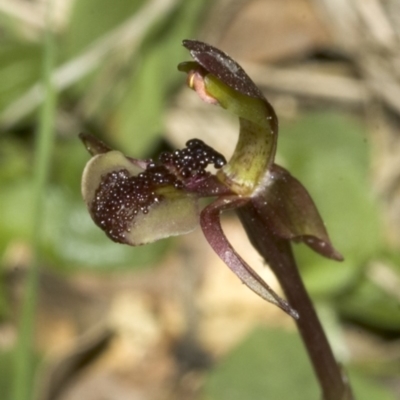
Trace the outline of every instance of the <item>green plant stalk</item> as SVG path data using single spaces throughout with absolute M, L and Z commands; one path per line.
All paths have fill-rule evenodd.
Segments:
M 55 64 L 55 45 L 53 36 L 49 28 L 45 35 L 43 54 L 43 67 L 42 72 L 43 88 L 45 95 L 45 100 L 40 111 L 38 126 L 35 143 L 35 158 L 33 170 L 34 180 L 32 197 L 34 214 L 33 218 L 31 244 L 32 248 L 32 262 L 27 274 L 21 313 L 15 357 L 14 378 L 12 389 L 12 400 L 27 400 L 32 398 L 33 388 L 32 382 L 34 357 L 33 342 L 38 286 L 40 259 L 40 242 L 43 224 L 45 207 L 45 194 L 50 166 L 54 132 L 54 121 L 56 97 L 51 78 L 52 71 Z
M 248 204 L 237 210 L 239 216 L 250 240 L 253 245 L 269 265 L 279 281 L 289 302 L 299 312 L 299 317 L 296 322 L 316 375 L 322 390 L 324 400 L 353 400 L 352 391 L 346 376 L 337 363 L 317 315 L 300 276 L 289 241 L 276 236 L 264 225 L 258 215 L 257 211 L 252 205 Z
M 232 157 L 230 161 L 218 173 L 219 179 L 238 194 L 245 195 L 251 194 L 254 189 L 263 177 L 265 171 L 270 165 L 276 150 L 276 141 L 272 139 L 277 135 L 277 127 L 272 127 L 269 112 L 273 112 L 272 109 L 267 109 L 265 104 L 258 99 L 241 94 L 224 84 L 215 77 L 210 74 L 204 77 L 204 81 L 207 92 L 213 98 L 217 99 L 220 106 L 228 110 L 239 117 L 240 125 L 240 131 L 245 134 L 239 134 L 239 139 Z

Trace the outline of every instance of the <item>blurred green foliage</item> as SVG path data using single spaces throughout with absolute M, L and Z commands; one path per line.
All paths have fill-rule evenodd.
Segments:
M 360 121 L 345 115 L 328 113 L 314 113 L 303 117 L 294 123 L 282 123 L 278 149 L 281 161 L 308 189 L 317 205 L 325 222 L 334 245 L 345 256 L 345 261 L 340 264 L 320 257 L 304 246 L 295 246 L 297 260 L 301 268 L 306 285 L 314 297 L 330 298 L 342 315 L 376 328 L 392 331 L 400 331 L 399 300 L 373 283 L 368 275 L 368 270 L 371 261 L 389 257 L 391 252 L 385 244 L 377 199 L 373 195 L 369 178 L 369 148 L 366 129 Z M 399 273 L 398 263 L 390 263 L 387 268 L 395 267 Z M 392 258 L 398 258 L 393 253 Z
M 107 0 L 84 0 L 73 2 L 73 8 L 68 23 L 68 27 L 63 35 L 61 39 L 62 45 L 62 60 L 68 60 L 82 52 L 90 45 L 105 34 L 122 23 L 129 17 L 135 14 L 138 10 L 145 2 L 145 0 L 115 0 L 111 3 Z
M 259 328 L 252 332 L 244 341 L 210 372 L 205 385 L 205 400 L 235 400 L 250 399 L 254 400 L 275 399 L 286 399 L 307 400 L 320 398 L 319 388 L 300 338 L 296 332 L 291 332 L 279 329 L 271 329 Z M 349 373 L 356 399 L 369 400 L 395 400 L 395 396 L 381 386 L 373 383 L 368 378 L 354 369 Z
M 143 45 L 143 50 L 138 60 L 132 60 L 137 63 L 134 73 L 126 83 L 126 90 L 115 108 L 111 123 L 118 143 L 128 154 L 138 157 L 149 152 L 148 149 L 155 145 L 162 132 L 163 126 L 163 113 L 169 96 L 177 85 L 182 83 L 181 75 L 175 73 L 176 69 L 176 60 L 188 58 L 187 51 L 180 45 L 183 38 L 190 36 L 192 30 L 196 25 L 202 10 L 206 2 L 199 0 L 182 3 L 182 7 L 172 16 L 162 21 L 155 27 Z
M 39 43 L 35 43 L 23 42 L 17 38 L 7 36 L 2 38 L 0 49 L 0 110 L 4 109 L 12 102 L 20 96 L 34 83 L 39 79 L 41 68 L 41 47 Z
M 99 61 L 99 65 L 87 76 L 83 76 L 64 92 L 59 94 L 59 113 L 66 113 L 66 118 L 74 120 L 78 117 L 78 129 L 94 131 L 118 148 L 124 149 L 126 153 L 138 157 L 149 156 L 158 145 L 163 129 L 163 111 L 169 96 L 181 80 L 179 73 L 174 73 L 177 63 L 187 56 L 181 45 L 182 38 L 193 36 L 200 16 L 207 8 L 208 1 L 195 0 L 190 2 L 178 1 L 167 14 L 155 16 L 153 24 L 139 36 L 139 47 L 133 50 L 126 48 L 114 50 L 109 56 Z M 42 240 L 42 249 L 49 264 L 68 269 L 72 267 L 95 267 L 102 270 L 151 264 L 163 254 L 168 245 L 168 241 L 133 249 L 113 243 L 96 227 L 89 217 L 80 195 L 80 182 L 82 170 L 89 156 L 77 138 L 78 131 L 66 131 L 62 127 L 56 138 L 50 184 L 46 198 L 45 234 Z M 31 167 L 34 156 L 32 147 L 36 116 L 29 114 L 0 136 L 0 222 L 0 255 L 15 241 L 28 242 L 32 223 L 31 180 Z M 67 27 L 58 36 L 58 66 L 62 66 L 85 52 L 140 11 L 149 2 L 119 0 L 115 2 L 92 0 L 74 1 Z M 41 43 L 22 39 L 12 28 L 1 38 L 0 55 L 0 114 L 35 83 L 40 81 L 40 71 L 42 52 Z
M 15 355 L 14 351 L 6 350 L 7 351 L 0 350 L 0 380 L 1 396 L 2 400 L 10 400 L 11 398 L 13 377 L 13 370 L 11 367 L 13 363 L 13 359 Z M 38 354 L 35 354 L 33 361 L 33 368 L 38 368 L 43 361 Z M 33 376 L 31 376 L 32 382 L 26 382 L 31 388 L 33 385 Z

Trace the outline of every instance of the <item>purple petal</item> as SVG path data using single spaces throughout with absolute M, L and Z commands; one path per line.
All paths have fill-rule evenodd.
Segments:
M 184 40 L 183 44 L 190 52 L 194 60 L 195 60 L 208 72 L 214 75 L 225 84 L 237 91 L 248 96 L 256 98 L 265 99 L 261 91 L 246 73 L 241 66 L 225 53 L 218 49 L 206 43 L 195 40 Z
M 283 168 L 274 164 L 271 168 L 264 188 L 252 197 L 252 201 L 260 216 L 268 227 L 277 235 L 285 239 L 297 241 L 302 241 L 315 251 L 324 256 L 335 260 L 342 261 L 343 257 L 333 246 L 330 240 L 324 224 L 320 215 L 312 199 L 302 184 Z
M 220 213 L 225 210 L 238 208 L 250 200 L 234 196 L 230 197 L 222 197 L 218 199 L 205 208 L 200 215 L 200 225 L 207 240 L 216 253 L 239 278 L 247 286 L 253 291 L 268 302 L 275 304 L 295 319 L 299 317 L 297 312 L 283 299 L 277 295 L 265 281 L 237 254 L 227 239 L 222 229 L 220 221 Z
M 200 197 L 211 197 L 225 195 L 231 195 L 234 193 L 225 185 L 214 175 L 210 175 L 206 177 L 199 179 L 189 179 L 183 182 L 184 187 L 186 191 L 194 193 Z

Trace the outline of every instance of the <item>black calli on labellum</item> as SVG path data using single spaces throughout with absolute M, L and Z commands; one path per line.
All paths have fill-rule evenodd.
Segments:
M 84 144 L 93 157 L 88 163 L 83 174 L 82 185 L 83 198 L 94 221 L 114 241 L 134 246 L 148 243 L 167 237 L 187 233 L 200 226 L 207 240 L 216 253 L 237 276 L 252 290 L 264 299 L 278 306 L 294 318 L 299 317 L 294 305 L 290 305 L 273 291 L 269 285 L 238 255 L 227 239 L 221 227 L 220 216 L 223 211 L 251 207 L 255 216 L 261 220 L 267 232 L 287 241 L 303 242 L 321 255 L 336 260 L 342 260 L 342 256 L 333 247 L 321 218 L 312 199 L 302 184 L 283 168 L 274 163 L 277 143 L 278 121 L 275 112 L 260 90 L 240 66 L 225 53 L 208 44 L 194 40 L 185 40 L 183 44 L 195 60 L 179 64 L 178 69 L 187 73 L 187 83 L 203 101 L 221 107 L 238 116 L 240 124 L 239 138 L 233 155 L 228 162 L 222 155 L 198 139 L 189 140 L 184 149 L 161 154 L 157 160 L 137 160 L 111 149 L 93 136 L 81 135 Z M 200 211 L 198 200 L 204 197 L 214 198 L 213 202 Z

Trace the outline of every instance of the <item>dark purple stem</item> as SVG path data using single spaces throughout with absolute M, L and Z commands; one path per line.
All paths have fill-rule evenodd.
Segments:
M 251 202 L 237 210 L 239 216 L 250 240 L 255 248 L 264 258 L 274 272 L 282 287 L 289 303 L 300 314 L 296 322 L 322 390 L 324 400 L 354 400 L 352 393 L 346 377 L 337 363 L 314 308 L 300 276 L 292 251 L 290 242 L 274 235 L 262 221 L 257 210 Z

